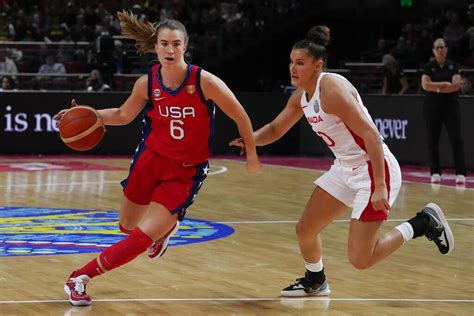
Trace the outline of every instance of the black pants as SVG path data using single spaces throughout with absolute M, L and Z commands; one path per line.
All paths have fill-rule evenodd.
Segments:
M 426 102 L 424 106 L 424 112 L 426 123 L 428 138 L 429 159 L 431 171 L 431 174 L 436 173 L 441 174 L 439 151 L 439 143 L 443 123 L 446 128 L 453 151 L 455 163 L 456 174 L 466 175 L 466 171 L 463 140 L 461 133 L 461 116 L 459 103 L 457 102 L 443 103 L 438 102 L 436 103 Z

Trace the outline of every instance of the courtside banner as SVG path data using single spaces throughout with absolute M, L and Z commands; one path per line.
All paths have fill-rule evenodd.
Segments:
M 27 92 L 19 91 L 9 93 L 1 92 L 0 97 L 0 132 L 1 154 L 67 154 L 80 153 L 66 147 L 61 140 L 55 122 L 51 118 L 60 110 L 69 107 L 73 96 L 79 104 L 86 104 L 98 109 L 122 104 L 128 95 L 124 93 L 83 93 L 79 92 L 69 93 L 35 92 Z M 140 138 L 140 123 L 138 119 L 131 124 L 137 126 L 131 127 L 116 127 L 108 126 L 104 139 L 96 148 L 84 153 L 101 154 L 119 154 L 132 153 Z
M 141 136 L 141 114 L 128 126 L 108 126 L 103 141 L 95 148 L 86 152 L 78 152 L 70 149 L 62 143 L 52 116 L 60 110 L 69 107 L 72 98 L 76 99 L 77 103 L 89 105 L 97 109 L 121 105 L 129 97 L 129 92 L 90 93 L 84 92 L 34 92 L 16 91 L 0 93 L 0 154 L 133 154 Z M 372 117 L 375 125 L 400 163 L 426 164 L 428 154 L 425 123 L 422 111 L 423 95 L 390 96 L 374 95 L 363 95 L 362 98 Z M 265 155 L 297 155 L 332 156 L 326 145 L 312 130 L 304 119 L 273 145 L 258 148 L 259 153 Z M 258 129 L 273 119 L 284 107 L 289 95 L 277 92 L 271 93 L 236 93 L 237 97 L 251 118 L 254 129 Z M 465 148 L 466 163 L 469 169 L 474 170 L 474 123 L 474 97 L 460 97 L 462 120 L 462 131 Z M 215 123 L 214 154 L 237 154 L 238 150 L 228 146 L 229 141 L 239 136 L 234 122 L 217 109 Z M 451 147 L 445 129 L 443 129 L 440 145 L 441 164 L 445 167 L 454 166 Z

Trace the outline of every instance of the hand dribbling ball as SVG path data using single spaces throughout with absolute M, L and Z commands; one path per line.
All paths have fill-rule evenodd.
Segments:
M 70 148 L 79 151 L 87 151 L 97 146 L 103 138 L 105 131 L 105 127 L 102 119 L 96 110 L 91 107 L 85 106 L 75 106 L 68 110 L 64 114 L 61 118 L 58 125 L 60 137 L 65 144 Z

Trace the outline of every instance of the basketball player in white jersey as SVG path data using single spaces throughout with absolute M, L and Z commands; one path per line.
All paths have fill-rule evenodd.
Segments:
M 352 209 L 349 236 L 348 256 L 351 263 L 356 269 L 366 269 L 386 258 L 402 246 L 408 240 L 424 235 L 435 243 L 442 254 L 447 254 L 452 251 L 454 244 L 453 235 L 440 207 L 433 203 L 429 203 L 411 219 L 386 233 L 380 233 L 380 226 L 387 217 L 401 187 L 401 172 L 397 161 L 383 141 L 357 91 L 349 81 L 340 75 L 322 72 L 326 61 L 326 46 L 330 38 L 329 28 L 325 26 L 316 26 L 309 31 L 306 39 L 298 42 L 294 45 L 290 55 L 290 66 L 291 82 L 297 89 L 290 97 L 286 106 L 272 122 L 254 132 L 255 141 L 258 146 L 270 144 L 282 137 L 304 115 L 315 133 L 323 139 L 332 151 L 336 158 L 330 170 L 315 181 L 316 186 L 296 227 L 297 237 L 306 268 L 305 276 L 282 290 L 281 295 L 290 297 L 328 295 L 330 289 L 324 273 L 320 232 L 330 223 L 348 209 Z M 245 145 L 241 139 L 236 139 L 229 144 L 241 147 L 241 153 L 245 153 Z

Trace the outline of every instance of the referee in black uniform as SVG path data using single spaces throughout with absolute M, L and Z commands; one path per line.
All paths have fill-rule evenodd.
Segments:
M 464 152 L 464 147 L 461 132 L 461 120 L 460 105 L 458 99 L 458 91 L 460 87 L 461 79 L 459 72 L 459 67 L 457 63 L 446 59 L 447 49 L 444 39 L 435 39 L 432 49 L 435 59 L 427 63 L 424 67 L 424 72 L 422 76 L 422 87 L 427 93 L 425 99 L 423 112 L 425 116 L 428 133 L 428 142 L 432 183 L 439 183 L 441 180 L 441 172 L 439 154 L 439 143 L 441 130 L 444 122 L 453 150 L 456 170 L 456 185 L 465 185 L 466 170 Z

